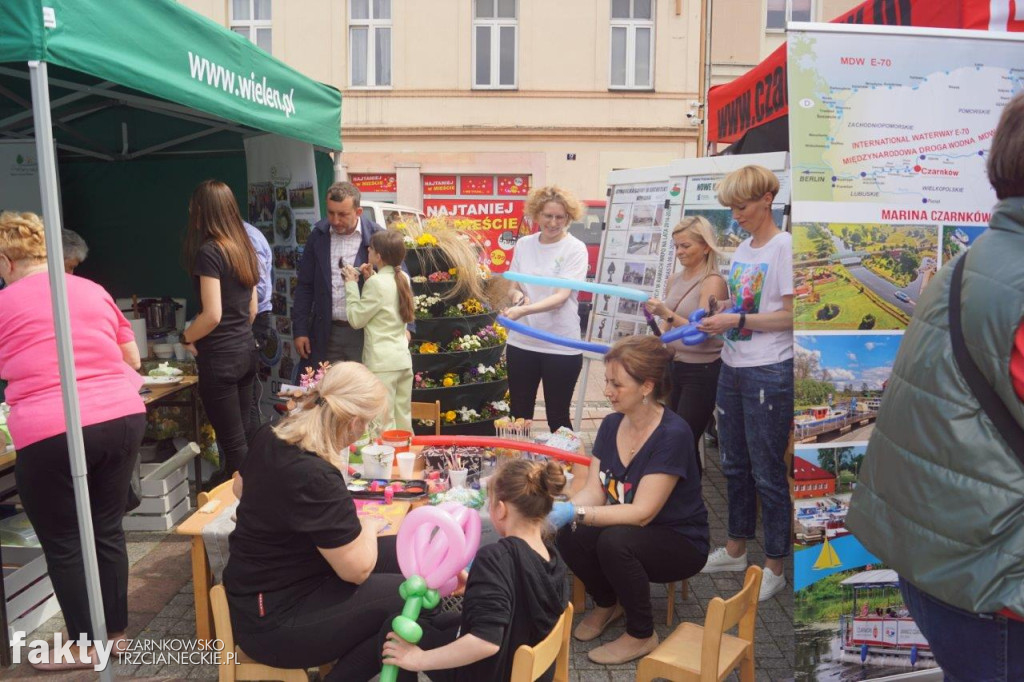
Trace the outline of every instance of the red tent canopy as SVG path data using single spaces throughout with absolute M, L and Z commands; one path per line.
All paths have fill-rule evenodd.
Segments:
M 733 143 L 750 129 L 786 115 L 788 111 L 786 42 L 779 48 L 746 74 L 729 83 L 711 88 L 708 94 L 707 120 L 709 142 Z M 848 23 L 1010 31 L 1024 31 L 1024 0 L 867 0 L 860 5 L 833 20 L 832 23 Z

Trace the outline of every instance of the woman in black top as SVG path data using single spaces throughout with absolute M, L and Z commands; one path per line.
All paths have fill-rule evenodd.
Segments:
M 275 425 L 265 425 L 255 433 L 242 471 L 236 527 L 229 539 L 230 558 L 223 574 L 234 635 L 243 652 L 262 663 L 282 668 L 307 668 L 331 662 L 362 645 L 376 649 L 380 627 L 403 607 L 398 588 L 403 580 L 398 567 L 394 537 L 377 539 L 385 520 L 359 515 L 339 469 L 329 460 L 363 433 L 368 425 L 391 413 L 383 384 L 360 363 L 346 362 L 332 366 L 296 410 Z M 351 680 L 346 667 L 339 664 L 327 679 Z
M 501 467 L 488 484 L 490 517 L 502 539 L 479 549 L 469 573 L 461 613 L 434 613 L 420 617 L 424 634 L 418 646 L 410 644 L 390 630 L 390 619 L 382 628 L 380 641 L 374 649 L 362 648 L 337 663 L 348 671 L 345 680 L 360 681 L 370 679 L 380 671 L 381 661 L 399 666 L 399 682 L 414 682 L 421 670 L 433 681 L 464 682 L 509 680 L 516 649 L 523 644 L 534 645 L 548 635 L 566 608 L 568 597 L 566 567 L 551 543 L 544 538 L 546 520 L 555 496 L 565 485 L 565 476 L 559 464 L 512 460 Z M 538 679 L 551 680 L 554 666 Z
M 246 454 L 246 439 L 257 359 L 251 325 L 257 311 L 256 284 L 259 278 L 258 260 L 245 230 L 234 195 L 228 185 L 216 180 L 206 180 L 196 187 L 190 200 L 188 226 L 184 247 L 184 259 L 200 302 L 200 311 L 179 339 L 196 358 L 199 379 L 198 392 L 225 459 L 221 466 L 221 480 L 238 470 Z
M 558 502 L 551 519 L 557 525 L 564 525 L 557 537 L 557 547 L 596 603 L 573 631 L 579 641 L 595 640 L 624 613 L 627 630 L 618 638 L 588 651 L 588 658 L 597 664 L 620 664 L 646 655 L 659 644 L 654 630 L 650 596 L 650 582 L 672 582 L 693 576 L 706 564 L 709 547 L 709 529 L 692 435 L 688 423 L 664 405 L 670 390 L 670 364 L 673 354 L 654 336 L 632 336 L 616 342 L 605 356 L 605 393 L 615 411 L 604 418 L 595 438 L 587 483 L 567 502 Z

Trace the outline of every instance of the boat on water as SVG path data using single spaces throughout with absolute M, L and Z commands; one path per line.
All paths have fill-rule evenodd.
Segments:
M 845 526 L 845 521 L 848 511 L 848 507 L 839 501 L 833 500 L 832 504 L 813 507 L 800 507 L 796 509 L 795 526 L 796 541 L 802 544 L 815 544 L 825 539 L 833 540 L 850 533 Z
M 805 429 L 842 423 L 846 418 L 849 410 L 820 405 L 807 408 L 800 414 L 795 415 L 794 421 L 798 429 Z
M 899 591 L 898 574 L 892 569 L 877 569 L 859 572 L 843 580 L 840 585 L 852 591 L 852 609 L 840 616 L 839 635 L 843 661 L 854 663 L 898 664 L 931 667 L 935 665 L 929 645 L 920 630 L 903 605 Z M 867 602 L 868 598 L 878 603 L 880 596 L 885 598 L 886 607 L 871 610 Z M 862 601 L 862 606 L 858 607 L 858 600 Z

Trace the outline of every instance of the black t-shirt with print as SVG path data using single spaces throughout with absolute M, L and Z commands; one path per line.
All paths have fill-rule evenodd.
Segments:
M 709 532 L 707 511 L 704 505 L 692 434 L 686 421 L 671 410 L 665 409 L 662 419 L 652 434 L 637 452 L 628 467 L 622 464 L 616 444 L 616 435 L 624 417 L 621 413 L 613 413 L 604 418 L 594 441 L 593 453 L 600 463 L 600 480 L 605 492 L 606 504 L 631 503 L 641 479 L 649 474 L 667 474 L 680 477 L 663 507 L 649 525 L 668 526 L 690 539 L 701 551 L 707 552 L 709 548 Z

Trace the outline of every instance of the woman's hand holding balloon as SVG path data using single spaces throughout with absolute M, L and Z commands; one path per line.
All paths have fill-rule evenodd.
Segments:
M 720 335 L 736 327 L 739 322 L 739 318 L 738 314 L 732 313 L 720 313 L 709 317 L 705 317 L 698 326 L 699 330 L 710 335 Z
M 664 319 L 670 314 L 670 312 L 663 302 L 658 299 L 652 297 L 646 301 L 645 306 L 648 312 Z

